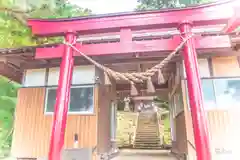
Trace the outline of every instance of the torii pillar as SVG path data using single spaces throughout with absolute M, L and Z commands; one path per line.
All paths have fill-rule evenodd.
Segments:
M 211 160 L 211 156 L 209 140 L 209 136 L 207 118 L 205 114 L 203 102 L 202 87 L 200 77 L 196 51 L 195 46 L 194 39 L 193 37 L 188 40 L 184 46 L 183 51 L 183 55 L 186 74 L 187 80 L 187 85 L 191 111 L 193 125 L 193 129 L 196 149 L 197 159 L 200 160 Z M 187 22 L 183 22 L 179 27 L 179 30 L 183 38 L 186 38 L 192 35 L 192 27 L 191 23 Z
M 49 151 L 48 160 L 61 160 L 61 154 L 64 143 L 64 138 L 67 119 L 68 108 L 70 96 L 71 81 L 72 77 L 73 69 L 74 65 L 73 50 L 71 47 L 66 45 L 64 51 L 62 58 L 62 61 L 60 67 L 60 73 L 58 83 L 57 94 L 55 106 L 54 110 L 54 120 L 53 120 L 51 136 Z M 66 42 L 71 44 L 75 44 L 76 42 L 76 36 L 75 34 L 70 32 L 66 34 L 65 39 Z

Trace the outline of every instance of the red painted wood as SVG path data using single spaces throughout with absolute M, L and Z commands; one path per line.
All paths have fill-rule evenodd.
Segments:
M 66 128 L 67 116 L 70 93 L 70 90 L 74 61 L 72 48 L 68 47 L 70 46 L 65 46 L 61 64 L 60 69 L 60 74 L 58 84 L 57 94 L 55 107 L 53 124 L 52 127 L 51 137 L 49 151 L 49 160 L 60 160 L 61 158 L 62 149 L 64 144 L 65 128 Z M 66 40 L 67 42 L 72 44 L 76 43 L 76 37 L 73 33 L 70 33 L 66 34 Z
M 238 6 L 234 6 L 234 16 L 231 17 L 228 22 L 226 26 L 227 27 L 224 27 L 223 31 L 226 33 L 230 33 L 237 29 L 240 25 L 240 7 L 238 3 Z
M 190 38 L 187 42 L 184 47 L 183 57 L 184 59 L 184 63 L 186 70 L 188 94 L 190 98 L 189 99 L 191 110 L 193 126 L 194 136 L 196 149 L 197 159 L 200 160 L 211 160 L 211 154 L 209 140 L 209 135 L 207 121 L 207 117 L 205 114 L 203 102 L 202 87 L 199 73 L 199 69 L 197 59 L 197 55 L 194 42 L 194 38 Z M 192 26 L 188 23 L 184 23 L 182 24 L 181 24 L 179 30 L 180 28 L 181 33 L 186 33 L 182 35 L 185 38 L 191 35 L 191 30 Z
M 230 33 L 235 31 L 240 25 L 240 18 L 235 17 L 231 19 L 230 19 L 227 25 L 224 29 L 225 34 L 226 33 Z
M 139 12 L 110 16 L 93 17 L 69 19 L 49 20 L 30 19 L 28 22 L 29 26 L 31 26 L 33 34 L 45 36 L 50 35 L 62 35 L 69 31 L 73 31 L 80 32 L 80 34 L 85 34 L 111 32 L 119 32 L 121 28 L 129 28 L 133 30 L 151 29 L 158 28 L 168 28 L 177 27 L 179 23 L 185 20 L 191 21 L 196 26 L 226 24 L 228 20 L 232 17 L 234 12 L 232 7 L 234 0 L 231 1 L 214 3 L 210 5 L 205 5 L 197 7 L 187 8 L 183 9 L 165 10 L 152 12 L 148 12 L 138 13 Z
M 181 43 L 181 39 L 179 37 L 175 37 L 172 39 L 153 40 L 143 41 L 136 41 L 128 42 L 128 44 L 120 43 L 119 42 L 115 43 L 92 44 L 87 44 L 83 45 L 79 44 L 76 45 L 77 48 L 84 53 L 89 56 L 111 55 L 118 54 L 126 54 L 130 53 L 149 52 L 149 54 L 152 52 L 161 52 L 172 51 Z M 227 36 L 210 36 L 204 37 L 196 36 L 195 40 L 196 46 L 197 49 L 201 49 L 202 50 L 206 49 L 223 48 L 230 48 L 231 46 L 230 38 Z M 43 59 L 58 58 L 62 57 L 64 49 L 64 44 L 62 44 L 57 47 L 51 48 L 37 48 L 36 51 L 35 58 L 38 59 Z M 78 53 L 74 52 L 74 56 L 80 56 Z

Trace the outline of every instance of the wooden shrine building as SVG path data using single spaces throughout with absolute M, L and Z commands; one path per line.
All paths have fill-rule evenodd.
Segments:
M 18 93 L 18 98 L 15 116 L 15 123 L 12 146 L 12 155 L 20 159 L 34 159 L 48 157 L 49 160 L 59 160 L 63 150 L 75 148 L 89 148 L 92 159 L 98 159 L 99 155 L 109 153 L 114 145 L 115 135 L 116 98 L 120 92 L 127 92 L 126 95 L 135 92 L 133 96 L 142 95 L 168 96 L 171 110 L 172 151 L 179 155 L 184 155 L 190 160 L 219 160 L 224 157 L 233 160 L 240 160 L 240 155 L 238 151 L 240 130 L 237 123 L 240 119 L 240 54 L 239 50 L 240 40 L 236 29 L 240 25 L 239 2 L 232 0 L 186 8 L 154 11 L 115 14 L 66 19 L 29 19 L 28 23 L 34 35 L 43 37 L 56 36 L 63 36 L 66 40 L 61 44 L 0 50 L 0 74 L 23 84 Z

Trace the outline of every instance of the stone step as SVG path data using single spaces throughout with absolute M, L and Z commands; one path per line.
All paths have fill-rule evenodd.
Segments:
M 156 123 L 147 121 L 138 121 L 138 124 L 142 124 L 142 123 L 150 125 L 156 125 Z
M 161 147 L 163 145 L 157 144 L 151 145 L 147 144 L 143 145 L 144 144 L 134 144 L 135 147 L 143 147 L 152 148 L 157 147 Z
M 137 139 L 141 140 L 141 139 L 145 140 L 146 139 L 150 140 L 155 139 L 153 140 L 158 139 L 160 138 L 156 136 L 150 138 L 146 136 L 136 136 L 135 139 Z
M 156 121 L 152 119 L 138 119 L 139 122 L 141 122 L 141 121 L 154 123 Z
M 154 135 L 158 135 L 158 132 L 146 131 L 142 131 L 140 132 L 136 132 L 136 135 L 150 135 L 148 136 Z
M 154 135 L 150 137 L 145 135 L 137 135 L 135 136 L 136 140 L 137 138 L 141 139 L 139 138 L 146 139 L 151 139 L 149 140 L 154 139 L 159 139 L 159 136 L 158 135 Z
M 142 143 L 136 142 L 138 143 L 134 143 L 134 145 L 145 146 L 156 146 L 161 144 L 159 143 L 148 143 L 144 142 L 146 143 Z
M 137 129 L 137 130 L 144 129 L 152 129 L 157 130 L 158 127 L 156 126 L 149 126 L 139 125 Z M 144 127 L 143 128 L 143 126 L 144 126 Z
M 158 129 L 156 128 L 139 128 L 135 131 L 139 132 L 140 131 L 147 131 L 158 132 Z
M 138 118 L 143 118 L 144 117 L 149 118 L 155 116 L 151 114 L 141 114 L 139 115 L 140 117 Z
M 149 139 L 159 139 L 159 136 L 158 135 L 154 135 L 150 137 L 149 136 L 141 135 L 136 135 L 135 138 Z
M 136 144 L 136 143 L 147 144 L 159 144 L 160 142 L 160 140 L 155 140 L 151 141 L 147 140 L 139 140 L 137 139 L 133 142 Z
M 140 113 L 139 116 L 138 120 L 138 124 L 134 141 L 134 148 L 151 149 L 160 149 L 161 147 L 159 135 L 158 125 L 157 121 L 156 114 L 149 113 Z
M 144 140 L 146 139 L 151 140 L 155 140 L 160 138 L 156 136 L 149 138 L 151 137 L 143 136 L 136 136 L 135 139 L 139 139 L 139 140 L 143 139 Z
M 149 139 L 147 138 L 141 138 L 137 137 L 136 136 L 135 141 L 145 141 L 143 142 L 147 141 L 154 142 L 155 141 L 156 142 L 160 141 L 160 138 L 156 138 L 158 137 Z
M 138 131 L 140 132 L 136 132 L 136 134 L 147 134 L 145 135 L 152 134 L 158 134 L 158 132 L 154 131 Z
M 138 133 L 134 136 L 148 137 L 150 138 L 153 137 L 158 137 L 158 134 L 156 133 Z
M 141 143 L 137 142 L 133 144 L 136 146 L 149 146 L 147 147 L 153 146 L 151 147 L 160 146 L 162 145 L 159 143 Z
M 139 122 L 145 122 L 154 124 L 155 122 L 151 120 L 147 119 L 143 119 L 141 120 L 141 119 L 137 121 Z
M 136 134 L 157 134 L 160 133 L 156 130 L 138 130 L 137 129 Z
M 141 136 L 137 136 L 136 135 L 135 140 L 155 140 L 160 139 L 158 137 L 154 137 L 150 138 Z
M 162 146 L 156 146 L 154 147 L 150 146 L 152 147 L 144 146 L 134 146 L 135 149 L 146 149 L 151 150 L 149 149 L 157 150 L 161 150 L 162 148 Z
M 158 128 L 158 126 L 157 125 L 153 125 L 143 124 L 138 124 L 138 126 L 136 127 L 141 128 Z
M 153 146 L 156 145 L 160 145 L 161 144 L 159 140 L 159 142 L 141 142 L 137 141 L 133 143 L 135 144 L 133 145 L 149 145 Z
M 138 133 L 134 136 L 139 137 L 137 136 L 141 137 L 145 137 L 149 138 L 154 137 L 152 138 L 157 137 L 160 135 L 156 134 L 140 134 Z
M 157 123 L 146 121 L 138 121 L 138 124 L 145 124 L 151 126 L 149 125 L 156 126 L 157 126 Z
M 156 145 L 152 145 L 140 144 L 136 144 L 135 146 L 134 144 L 134 148 L 161 148 L 162 146 L 160 144 Z
M 153 137 L 158 137 L 160 135 L 156 134 L 139 134 L 139 133 L 134 136 L 148 137 L 150 138 Z
M 155 119 L 155 117 L 151 116 L 141 116 L 137 119 L 142 120 L 151 120 L 151 121 Z
M 154 130 L 141 130 L 136 132 L 137 133 L 147 133 L 145 134 L 152 133 L 158 133 L 158 131 Z
M 148 133 L 156 133 L 160 132 L 156 129 L 139 129 L 135 132 L 138 133 L 145 133 L 143 132 Z
M 149 139 L 159 139 L 159 136 L 157 135 L 149 136 L 151 137 L 144 135 L 136 135 L 135 138 Z
M 160 140 L 158 141 L 154 141 L 156 142 L 150 141 L 134 141 L 134 144 L 155 144 L 153 145 L 158 144 L 160 144 Z
M 140 129 L 157 129 L 159 127 L 157 126 L 148 126 L 144 124 L 139 124 L 137 128 L 137 130 Z
M 143 146 L 152 147 L 161 146 L 161 144 L 159 143 L 134 143 L 135 146 Z
M 151 123 L 145 122 L 138 122 L 138 125 L 146 125 L 143 127 L 154 127 L 159 126 L 155 123 Z
M 152 131 L 157 132 L 159 130 L 156 128 L 139 128 L 138 127 L 137 132 L 140 131 Z
M 143 138 L 148 139 L 155 139 L 160 137 L 157 135 L 148 136 L 146 135 L 135 135 L 135 138 L 141 138 L 145 139 Z
M 138 128 L 158 128 L 158 126 L 156 125 L 142 124 L 138 124 Z

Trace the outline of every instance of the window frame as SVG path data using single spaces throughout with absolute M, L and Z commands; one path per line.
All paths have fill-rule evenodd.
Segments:
M 219 96 L 217 99 L 216 91 L 217 93 L 216 89 L 216 85 L 215 81 L 216 79 L 229 80 L 239 80 L 240 82 L 240 77 L 222 77 L 218 78 L 213 78 L 213 84 L 215 97 L 216 101 L 216 106 L 217 104 L 216 110 L 228 110 L 232 108 L 227 107 L 229 108 L 222 107 L 224 108 L 220 107 L 219 108 L 219 104 L 218 100 Z
M 92 87 L 93 91 L 93 112 L 79 111 L 69 111 L 70 104 L 71 98 L 68 105 L 68 115 L 95 115 L 95 89 L 94 91 L 95 85 L 93 84 L 88 84 L 86 85 L 71 85 L 71 89 L 74 88 L 87 88 Z M 57 86 L 48 86 L 46 89 L 45 93 L 44 106 L 44 115 L 53 115 L 54 113 L 55 112 L 51 112 L 47 111 L 47 107 L 48 93 L 50 89 L 56 89 L 57 91 Z
M 218 103 L 220 102 L 217 101 L 216 90 L 216 86 L 215 81 L 220 79 L 227 80 L 239 80 L 240 82 L 240 77 L 238 76 L 234 76 L 236 77 L 204 77 L 200 78 L 201 82 L 203 81 L 201 80 L 212 80 L 214 95 L 215 97 L 216 107 L 210 109 L 206 109 L 204 108 L 205 111 L 218 110 L 227 110 L 230 108 L 224 108 L 218 107 Z M 184 78 L 184 86 L 186 90 L 185 97 L 186 95 L 186 102 L 188 110 L 191 110 L 190 106 L 188 93 L 187 86 L 187 80 L 188 79 Z

